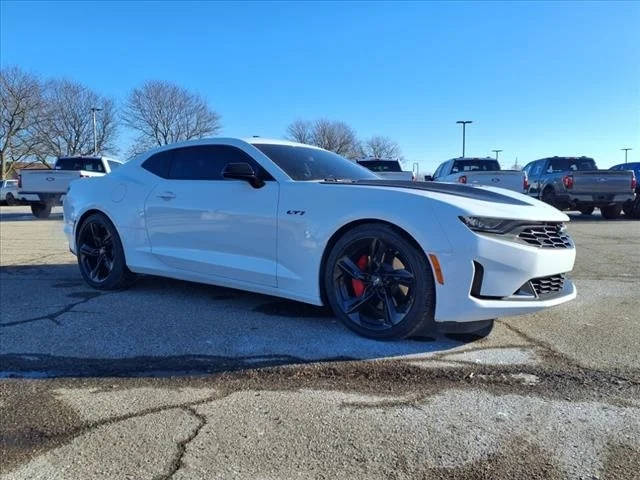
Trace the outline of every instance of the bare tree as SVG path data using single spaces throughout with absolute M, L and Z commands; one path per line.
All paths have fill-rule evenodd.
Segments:
M 389 138 L 384 136 L 376 135 L 365 141 L 363 145 L 363 152 L 366 157 L 371 157 L 381 159 L 386 159 L 403 160 L 401 150 L 398 144 Z
M 142 87 L 134 89 L 129 96 L 122 114 L 124 124 L 139 133 L 132 149 L 133 153 L 138 153 L 154 146 L 164 145 L 180 141 L 200 138 L 217 133 L 220 129 L 220 115 L 210 108 L 206 100 L 199 95 L 190 92 L 182 87 L 163 81 L 148 81 Z
M 343 122 L 339 121 L 332 121 L 325 119 L 319 119 L 312 123 L 307 121 L 298 120 L 289 125 L 286 136 L 290 139 L 299 142 L 317 146 L 344 156 L 351 159 L 358 158 L 361 154 L 360 143 L 355 132 L 350 126 Z
M 313 144 L 313 126 L 311 122 L 303 120 L 296 120 L 287 127 L 286 137 L 291 140 L 299 143 L 308 144 Z
M 38 142 L 34 135 L 34 130 L 42 119 L 43 109 L 42 87 L 38 78 L 14 66 L 0 70 L 0 178 L 4 179 L 9 174 L 15 163 L 33 155 L 37 148 Z
M 96 142 L 98 152 L 107 153 L 116 153 L 115 141 L 117 132 L 115 104 L 113 100 L 99 95 L 85 86 L 75 82 L 63 79 L 49 81 L 45 87 L 45 104 L 44 119 L 38 124 L 37 135 L 41 149 L 47 157 L 58 156 L 88 155 L 94 153 L 94 139 L 92 111 L 93 107 L 102 108 L 96 115 Z

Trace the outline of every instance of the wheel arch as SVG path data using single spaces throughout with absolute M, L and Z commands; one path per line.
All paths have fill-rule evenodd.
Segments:
M 421 252 L 429 267 L 432 268 L 431 263 L 425 251 L 411 234 L 403 228 L 392 222 L 376 218 L 364 218 L 351 221 L 343 225 L 334 232 L 326 243 L 321 259 L 320 266 L 318 273 L 318 280 L 320 289 L 320 297 L 323 304 L 328 305 L 323 278 L 327 259 L 336 242 L 347 232 L 351 229 L 364 224 L 372 224 L 385 225 L 390 227 L 408 241 Z
M 122 235 L 116 224 L 108 213 L 101 209 L 95 207 L 91 207 L 82 213 L 78 218 L 75 224 L 74 241 L 76 245 L 76 250 L 78 247 L 78 234 L 81 226 L 86 219 L 90 216 L 94 214 L 100 214 L 104 216 L 111 224 L 116 231 L 118 235 L 123 246 L 123 251 L 125 258 L 125 264 L 127 264 L 127 253 L 122 239 Z

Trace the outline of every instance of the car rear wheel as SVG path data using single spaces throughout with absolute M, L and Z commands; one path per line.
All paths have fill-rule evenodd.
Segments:
M 542 195 L 541 200 L 546 203 L 557 208 L 556 205 L 556 198 L 554 190 L 552 188 L 548 188 L 543 191 Z
M 585 207 L 578 210 L 584 215 L 590 215 L 594 212 L 595 208 L 596 207 Z
M 77 258 L 82 277 L 91 287 L 102 290 L 111 290 L 127 288 L 136 276 L 127 268 L 122 244 L 118 234 L 112 223 L 103 214 L 92 214 L 80 225 L 77 236 Z
M 601 207 L 600 209 L 602 216 L 606 219 L 615 219 L 619 217 L 622 210 L 622 206 L 620 205 L 610 205 L 612 206 Z
M 430 265 L 423 252 L 390 226 L 378 224 L 365 224 L 352 229 L 337 241 L 328 256 L 323 276 L 327 299 L 335 314 L 347 327 L 363 336 L 376 339 L 391 339 L 404 338 L 423 333 L 434 328 L 435 287 Z
M 32 213 L 36 218 L 45 219 L 49 217 L 51 212 L 52 206 L 50 203 L 44 203 L 39 202 L 31 204 L 31 209 Z

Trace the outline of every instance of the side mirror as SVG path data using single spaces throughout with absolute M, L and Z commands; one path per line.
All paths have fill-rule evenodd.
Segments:
M 244 180 L 251 184 L 252 187 L 257 188 L 261 188 L 266 182 L 257 176 L 250 164 L 242 162 L 244 163 L 228 163 L 224 168 L 222 172 L 222 178 Z
M 424 180 L 425 182 L 432 181 L 433 181 L 433 176 L 431 175 L 424 175 Z

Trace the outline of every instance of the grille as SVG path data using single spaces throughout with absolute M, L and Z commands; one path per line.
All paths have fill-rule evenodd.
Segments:
M 518 234 L 518 238 L 529 244 L 543 248 L 569 248 L 572 246 L 570 238 L 564 231 L 564 227 L 563 224 L 543 224 L 545 225 L 528 226 L 522 229 L 522 231 Z
M 550 276 L 538 278 L 530 280 L 531 286 L 538 297 L 543 296 L 561 291 L 563 290 L 565 277 L 563 274 Z

